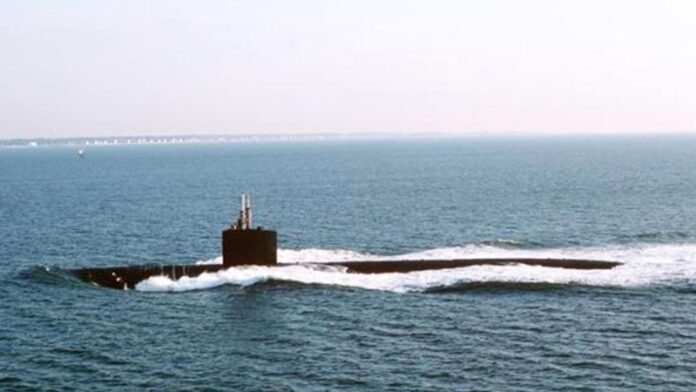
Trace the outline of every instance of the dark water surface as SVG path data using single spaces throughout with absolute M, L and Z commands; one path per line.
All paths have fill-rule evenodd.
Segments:
M 0 149 L 0 390 L 394 390 L 645 390 L 696 391 L 696 137 L 659 137 L 287 142 L 208 145 L 103 147 L 88 149 L 83 160 L 69 147 Z M 279 230 L 280 260 L 285 262 L 330 261 L 357 258 L 530 256 L 611 259 L 626 263 L 614 271 L 567 271 L 537 267 L 485 267 L 421 273 L 360 276 L 293 266 L 283 273 L 263 268 L 234 269 L 203 279 L 176 282 L 155 279 L 127 292 L 96 288 L 74 280 L 65 270 L 74 267 L 162 263 L 219 262 L 220 231 L 233 220 L 241 191 L 251 191 L 256 223 Z

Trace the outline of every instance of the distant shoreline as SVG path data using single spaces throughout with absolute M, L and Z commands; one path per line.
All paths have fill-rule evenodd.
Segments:
M 57 146 L 78 147 L 157 145 L 223 144 L 265 142 L 304 142 L 354 140 L 396 140 L 441 139 L 531 139 L 546 138 L 555 139 L 600 138 L 619 139 L 629 137 L 633 138 L 638 137 L 652 138 L 659 137 L 696 137 L 696 133 L 686 132 L 656 133 L 614 133 L 604 134 L 600 133 L 572 134 L 516 133 L 492 133 L 481 132 L 462 134 L 440 133 L 414 133 L 400 134 L 392 133 L 298 134 L 226 135 L 177 135 L 155 136 L 111 136 L 44 138 L 24 138 L 0 139 L 0 148 L 27 148 Z
M 117 136 L 95 137 L 49 138 L 23 138 L 0 140 L 0 147 L 25 147 L 68 146 L 89 147 L 112 146 L 143 145 L 221 144 L 234 143 L 304 141 L 378 139 L 393 138 L 395 135 L 379 134 L 303 134 L 301 135 L 178 135 L 156 136 Z M 431 135 L 414 135 L 411 137 L 434 137 Z
M 493 135 L 485 133 L 475 133 L 464 135 L 441 133 L 410 133 L 406 134 L 382 133 L 328 133 L 326 134 L 267 134 L 253 135 L 249 134 L 241 135 L 192 135 L 140 136 L 98 136 L 47 138 L 24 138 L 0 139 L 0 147 L 25 148 L 53 146 L 88 147 L 110 146 L 147 145 L 172 145 L 213 144 L 249 143 L 262 142 L 313 142 L 317 141 L 366 140 L 399 140 L 422 139 L 463 138 L 498 137 L 502 135 Z

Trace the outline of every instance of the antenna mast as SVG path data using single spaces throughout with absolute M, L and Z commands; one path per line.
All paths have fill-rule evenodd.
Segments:
M 247 229 L 252 229 L 252 217 L 251 204 L 251 200 L 250 195 L 247 195 L 246 197 L 245 216 L 247 225 Z
M 251 229 L 252 225 L 252 219 L 251 204 L 250 197 L 245 193 L 241 193 L 241 205 L 238 218 L 236 224 L 232 227 L 238 230 L 247 230 Z

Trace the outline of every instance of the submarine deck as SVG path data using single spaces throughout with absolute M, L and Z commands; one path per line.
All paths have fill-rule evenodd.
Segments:
M 344 268 L 347 273 L 373 274 L 384 273 L 404 273 L 416 271 L 450 269 L 482 265 L 502 266 L 520 264 L 533 266 L 587 270 L 607 270 L 622 264 L 618 262 L 608 261 L 568 259 L 491 258 L 487 259 L 416 260 L 328 262 L 324 263 L 278 264 L 268 268 L 280 268 L 299 265 Z M 183 265 L 149 265 L 74 269 L 70 271 L 79 279 L 103 287 L 117 289 L 132 289 L 140 282 L 154 276 L 165 276 L 173 280 L 177 280 L 184 276 L 195 277 L 205 273 L 212 273 L 229 268 L 221 264 Z

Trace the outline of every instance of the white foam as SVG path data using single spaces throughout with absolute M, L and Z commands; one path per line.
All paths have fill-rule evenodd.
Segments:
M 225 269 L 215 273 L 206 273 L 194 278 L 184 277 L 176 281 L 160 276 L 151 278 L 138 284 L 135 289 L 143 291 L 184 291 L 205 289 L 227 284 L 247 286 L 272 280 L 314 284 L 343 286 L 397 292 L 423 291 L 431 288 L 478 282 L 500 282 L 574 284 L 597 286 L 636 286 L 680 283 L 696 283 L 696 244 L 677 244 L 649 245 L 640 245 L 536 250 L 515 250 L 479 245 L 443 248 L 393 256 L 382 256 L 345 250 L 306 249 L 302 250 L 279 250 L 279 263 L 296 264 L 282 268 L 249 266 Z M 476 266 L 456 269 L 382 274 L 348 274 L 343 269 L 322 267 L 313 263 L 354 260 L 444 259 L 467 258 L 509 258 L 563 258 L 619 261 L 625 264 L 610 270 L 578 270 L 521 265 L 501 266 Z M 222 258 L 216 257 L 196 264 L 221 264 Z
M 205 260 L 201 260 L 194 263 L 197 265 L 203 265 L 218 264 L 222 264 L 223 260 L 222 256 L 219 256 L 212 259 Z
M 348 250 L 328 250 L 311 248 L 302 250 L 282 249 L 278 249 L 278 259 L 279 263 L 295 264 L 300 263 L 318 263 L 336 261 L 367 260 L 374 260 L 383 259 L 384 257 L 356 252 Z M 195 262 L 196 265 L 222 264 L 222 255 L 214 258 Z

